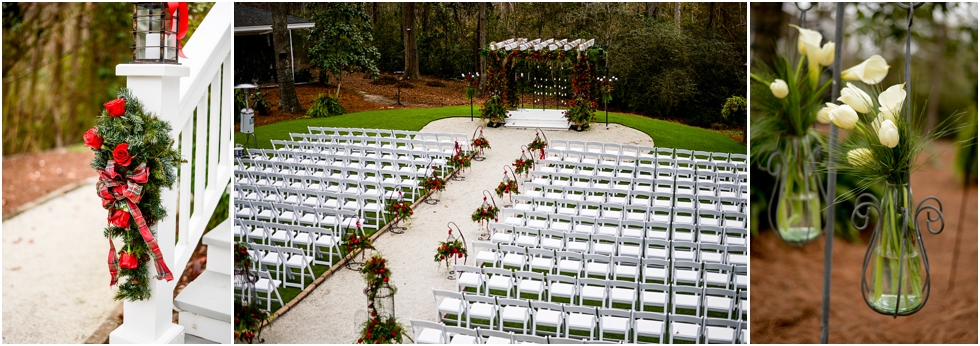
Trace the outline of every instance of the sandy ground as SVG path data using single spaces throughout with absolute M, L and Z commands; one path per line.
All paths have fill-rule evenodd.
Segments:
M 962 201 L 962 187 L 949 168 L 953 152 L 950 144 L 941 142 L 938 149 L 946 152 L 911 177 L 915 203 L 928 196 L 936 196 L 942 201 L 946 227 L 940 235 L 932 235 L 923 230 L 923 237 L 931 267 L 931 296 L 922 310 L 912 316 L 895 318 L 876 313 L 866 306 L 860 292 L 861 266 L 871 232 L 862 233 L 863 241 L 854 244 L 835 238 L 833 250 L 832 287 L 829 343 L 977 343 L 978 308 L 977 301 L 977 186 L 973 185 Z M 824 237 L 802 248 L 796 248 L 783 244 L 772 231 L 767 230 L 751 240 L 750 280 L 752 309 L 751 318 L 751 341 L 758 343 L 816 343 L 820 341 Z M 951 288 L 950 283 L 954 249 L 959 246 L 957 275 Z M 959 224 L 961 203 L 966 203 L 963 224 Z
M 95 193 L 95 184 L 88 184 L 3 222 L 3 343 L 83 343 L 109 315 L 117 304 L 113 299 L 114 289 L 109 286 L 110 277 L 106 263 L 108 245 L 102 234 L 106 213 Z
M 508 165 L 520 156 L 520 148 L 533 140 L 535 131 L 531 129 L 524 130 L 497 128 L 483 131 L 492 148 L 486 151 L 486 161 L 476 162 L 462 174 L 464 181 L 452 181 L 442 194 L 440 203 L 434 206 L 423 204 L 416 210 L 412 227 L 403 234 L 385 233 L 374 244 L 388 260 L 393 273 L 392 280 L 399 289 L 394 301 L 397 319 L 408 328 L 410 319 L 437 320 L 432 288 L 454 290 L 454 282 L 446 279 L 447 271 L 444 264 L 433 262 L 432 257 L 439 242 L 446 239 L 449 222 L 457 222 L 468 242 L 475 241 L 479 236 L 478 226 L 469 219 L 470 213 L 482 204 L 482 190 L 489 190 L 491 195 L 501 179 L 504 165 Z M 359 274 L 345 269 L 334 274 L 299 304 L 261 332 L 266 343 L 352 343 L 357 339 L 361 323 L 367 319 L 367 301 L 363 293 L 364 283 Z M 652 140 L 645 134 L 636 130 L 613 124 L 609 130 L 598 128 L 582 133 L 563 131 L 545 131 L 549 139 L 569 139 L 653 146 Z M 422 131 L 472 134 L 480 122 L 462 118 L 450 118 L 429 123 Z M 502 207 L 504 203 L 498 199 L 497 205 Z M 467 264 L 473 264 L 471 257 Z
M 7 216 L 21 206 L 42 197 L 63 186 L 97 176 L 96 171 L 91 169 L 89 165 L 93 158 L 93 152 L 87 148 L 78 151 L 61 148 L 38 153 L 30 153 L 3 157 L 3 181 L 2 212 Z

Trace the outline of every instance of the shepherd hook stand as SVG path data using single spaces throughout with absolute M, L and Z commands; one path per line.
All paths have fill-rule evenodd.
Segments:
M 446 225 L 451 229 L 455 226 L 456 233 L 454 234 L 458 234 L 461 239 L 463 246 L 464 250 L 467 249 L 465 237 L 463 233 L 459 227 L 455 222 L 450 222 Z M 447 280 L 456 280 L 456 271 L 451 269 L 448 273 Z M 456 239 L 455 235 L 450 235 L 447 241 L 455 240 Z M 468 253 L 464 257 L 464 265 L 468 258 Z M 456 260 L 454 257 L 454 265 L 456 264 Z
M 489 230 L 489 226 L 490 220 L 486 220 L 487 226 L 485 233 L 481 227 L 480 231 L 482 232 L 478 238 L 478 240 L 483 241 L 488 241 L 492 238 Z M 484 190 L 483 193 L 484 197 L 488 197 L 495 209 L 497 206 L 495 200 L 492 193 L 488 190 Z M 484 200 L 484 204 L 486 204 L 486 200 Z M 482 203 L 481 206 L 482 208 Z
M 510 170 L 511 177 L 512 177 L 514 182 L 518 184 L 517 176 L 514 172 L 512 167 L 509 165 L 505 165 L 503 166 L 504 170 L 504 174 L 506 178 L 508 172 L 506 171 Z M 506 204 L 505 203 L 504 208 L 509 208 L 513 207 L 513 204 L 512 197 L 514 193 L 512 190 L 511 192 L 507 194 L 509 195 L 510 204 Z
M 473 161 L 481 162 L 485 160 L 486 158 L 480 155 L 483 149 L 474 149 L 474 154 L 472 158 Z M 476 133 L 480 133 L 483 129 L 483 125 L 479 125 L 474 131 L 471 141 L 472 144 L 472 141 L 478 138 Z

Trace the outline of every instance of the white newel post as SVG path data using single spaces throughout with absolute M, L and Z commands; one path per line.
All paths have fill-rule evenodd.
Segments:
M 152 295 L 147 301 L 124 302 L 124 323 L 112 332 L 109 339 L 110 343 L 125 343 L 182 344 L 184 340 L 184 327 L 173 323 L 173 291 L 183 269 L 174 267 L 175 255 L 175 240 L 177 209 L 177 192 L 173 189 L 164 189 L 161 193 L 162 202 L 168 213 L 167 217 L 151 228 L 155 233 L 164 259 L 175 276 L 174 280 L 169 282 L 151 278 L 157 274 L 152 265 L 148 265 L 151 279 L 150 284 Z M 190 67 L 168 64 L 119 64 L 116 69 L 117 76 L 127 76 L 127 86 L 135 97 L 142 102 L 146 111 L 154 113 L 163 120 L 170 121 L 173 128 L 172 136 L 176 136 L 183 126 L 172 123 L 178 118 L 179 108 L 180 78 L 190 76 Z

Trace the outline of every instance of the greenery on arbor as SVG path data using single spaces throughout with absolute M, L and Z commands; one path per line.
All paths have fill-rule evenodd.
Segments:
M 376 77 L 379 73 L 376 63 L 381 56 L 377 49 L 373 46 L 372 25 L 369 17 L 360 4 L 342 3 L 311 3 L 306 6 L 313 12 L 312 19 L 315 23 L 315 27 L 311 29 L 308 38 L 311 43 L 309 52 L 311 64 L 322 71 L 330 73 L 337 82 L 337 91 L 334 97 L 339 98 L 342 79 L 345 74 L 356 72 L 367 72 Z

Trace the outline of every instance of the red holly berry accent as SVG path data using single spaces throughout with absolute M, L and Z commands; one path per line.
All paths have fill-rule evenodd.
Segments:
M 122 166 L 127 167 L 131 164 L 132 158 L 128 150 L 128 143 L 122 143 L 117 145 L 113 151 L 113 160 L 118 164 Z
M 110 117 L 117 117 L 121 116 L 125 114 L 125 104 L 126 100 L 122 98 L 119 98 L 105 103 L 104 102 L 104 106 L 108 113 Z
M 83 136 L 84 141 L 86 146 L 91 148 L 97 150 L 101 148 L 103 144 L 103 138 L 98 134 L 96 129 L 93 127 L 86 132 Z

